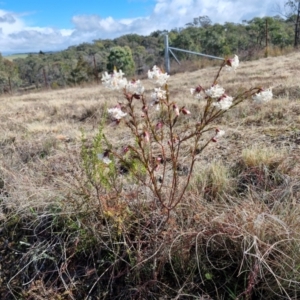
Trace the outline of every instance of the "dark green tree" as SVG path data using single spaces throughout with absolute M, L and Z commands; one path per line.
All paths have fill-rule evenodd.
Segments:
M 292 20 L 294 21 L 294 47 L 296 48 L 299 46 L 300 42 L 300 1 L 298 0 L 287 0 L 284 7 L 288 9 L 287 17 Z
M 12 92 L 14 87 L 18 86 L 20 84 L 20 80 L 18 72 L 18 69 L 16 64 L 2 57 L 1 53 L 0 55 L 0 92 Z
M 84 59 L 82 55 L 80 55 L 77 61 L 76 67 L 72 69 L 68 78 L 68 82 L 72 85 L 76 85 L 80 84 L 89 80 L 89 74 L 93 73 L 92 72 L 90 66 Z
M 127 76 L 134 75 L 135 71 L 135 64 L 133 58 L 131 49 L 127 46 L 123 47 L 118 46 L 111 48 L 108 58 L 107 68 L 109 72 L 112 72 L 116 67 L 119 71 L 121 69 L 126 75 Z

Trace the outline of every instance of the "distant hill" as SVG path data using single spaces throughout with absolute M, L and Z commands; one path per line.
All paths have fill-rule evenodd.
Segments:
M 25 58 L 30 54 L 28 53 L 17 53 L 19 54 L 5 55 L 4 54 L 4 58 L 9 59 L 7 60 L 13 61 L 14 59 L 21 58 Z
M 24 58 L 24 59 L 29 55 L 31 54 L 34 55 L 40 54 L 38 52 L 34 53 L 30 52 L 31 53 L 19 53 L 3 55 L 3 57 L 11 61 L 13 61 L 15 59 L 20 58 Z M 58 52 L 56 51 L 46 51 L 41 53 L 45 54 L 52 54 Z

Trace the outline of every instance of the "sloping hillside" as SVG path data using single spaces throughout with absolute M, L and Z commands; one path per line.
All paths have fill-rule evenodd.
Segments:
M 225 130 L 225 135 L 215 143 L 210 143 L 197 158 L 187 189 L 176 208 L 167 212 L 158 202 L 151 190 L 140 183 L 148 180 L 145 174 L 140 173 L 141 181 L 132 179 L 119 165 L 113 170 L 102 165 L 95 177 L 90 177 L 89 172 L 97 162 L 91 161 L 100 124 L 111 148 L 115 150 L 137 142 L 123 122 L 117 126 L 107 118 L 107 109 L 119 103 L 123 107 L 126 102 L 122 92 L 107 90 L 102 86 L 88 86 L 1 97 L 0 124 L 0 299 L 7 299 L 133 299 L 232 299 L 295 299 L 300 297 L 299 283 L 300 245 L 300 169 L 299 165 L 300 153 L 300 52 L 241 63 L 236 72 L 223 70 L 217 83 L 225 88 L 228 95 L 232 96 L 254 87 L 273 88 L 274 99 L 263 105 L 254 103 L 250 97 L 212 122 L 211 127 Z M 168 86 L 171 100 L 190 110 L 191 114 L 177 122 L 179 130 L 198 122 L 205 103 L 205 99 L 199 100 L 191 96 L 190 89 L 199 85 L 206 89 L 211 87 L 219 67 L 210 67 L 193 72 L 188 71 L 170 77 Z M 190 149 L 192 144 L 186 144 L 179 159 L 182 166 L 179 185 L 189 177 L 186 168 L 191 156 Z M 149 100 L 154 86 L 148 79 L 142 79 Z M 211 138 L 206 132 L 202 138 L 204 142 Z

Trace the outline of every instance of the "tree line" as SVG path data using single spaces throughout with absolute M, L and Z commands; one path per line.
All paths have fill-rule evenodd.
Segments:
M 297 24 L 297 14 L 292 14 L 286 18 L 278 16 L 260 18 L 256 17 L 250 20 L 237 23 L 212 24 L 211 20 L 206 16 L 197 17 L 183 27 L 170 30 L 158 30 L 147 36 L 129 34 L 113 39 L 98 39 L 90 43 L 83 43 L 79 45 L 70 47 L 62 51 L 51 53 L 40 52 L 34 54 L 30 54 L 25 58 L 15 59 L 11 62 L 0 55 L 0 92 L 2 93 L 33 88 L 57 88 L 78 85 L 88 82 L 99 82 L 103 71 L 111 72 L 115 68 L 122 69 L 126 76 L 132 76 L 145 73 L 154 65 L 163 66 L 164 42 L 164 35 L 169 34 L 169 44 L 174 47 L 223 57 L 228 55 L 237 54 L 244 60 L 253 58 L 260 51 L 267 47 L 283 50 L 295 46 L 295 24 Z M 175 53 L 181 61 L 190 60 L 197 60 L 202 59 L 187 53 Z

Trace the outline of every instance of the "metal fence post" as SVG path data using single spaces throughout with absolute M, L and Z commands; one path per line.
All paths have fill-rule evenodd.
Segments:
M 166 33 L 164 38 L 165 50 L 165 68 L 167 73 L 169 74 L 170 72 L 170 65 L 169 50 L 168 36 Z
M 173 57 L 174 57 L 178 64 L 180 64 L 179 60 L 177 58 L 173 52 L 172 50 L 187 53 L 197 55 L 213 59 L 224 60 L 224 58 L 214 56 L 205 54 L 203 53 L 196 52 L 173 47 L 169 47 L 168 35 L 166 33 L 164 37 L 165 53 L 165 70 L 169 75 L 170 73 L 170 53 L 171 53 Z

